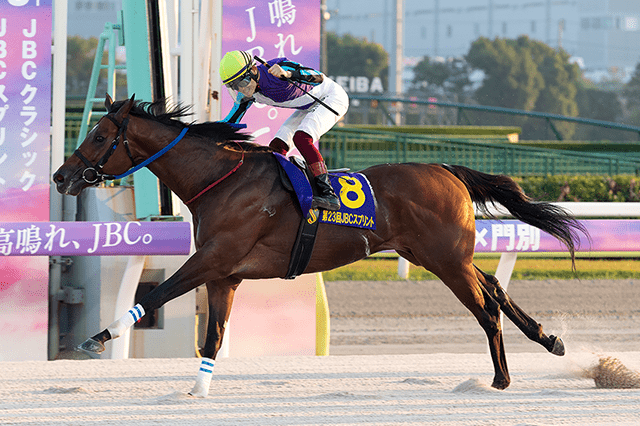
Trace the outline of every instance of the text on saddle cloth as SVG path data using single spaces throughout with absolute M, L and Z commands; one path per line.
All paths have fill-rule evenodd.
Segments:
M 321 210 L 320 215 L 320 221 L 325 223 L 376 230 L 375 203 L 374 194 L 369 182 L 365 176 L 359 173 L 329 172 L 330 181 L 340 200 L 341 208 L 337 211 L 331 211 Z M 311 185 L 303 172 L 286 158 L 278 153 L 274 153 L 290 180 L 303 212 L 308 212 L 313 198 Z

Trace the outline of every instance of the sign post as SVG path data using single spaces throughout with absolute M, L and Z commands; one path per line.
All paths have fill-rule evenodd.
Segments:
M 322 343 L 316 349 L 316 275 L 305 275 L 292 280 L 261 280 L 241 286 L 236 294 L 234 304 L 224 342 L 229 345 L 227 351 L 230 356 L 285 355 L 328 355 L 328 309 L 320 310 L 321 322 L 319 333 Z M 258 2 L 247 0 L 223 0 L 223 9 L 221 54 L 234 50 L 244 50 L 267 61 L 279 57 L 283 57 L 319 71 L 320 47 L 320 0 L 300 1 L 274 1 Z M 255 103 L 247 112 L 243 120 L 258 143 L 267 146 L 279 128 L 294 110 L 288 110 Z M 233 101 L 224 87 L 220 95 L 222 117 L 226 116 L 233 106 Z M 276 333 L 280 336 L 276 344 L 270 336 Z M 291 149 L 290 154 L 298 151 Z M 215 75 L 219 77 L 215 68 Z
M 49 202 L 51 91 L 51 56 L 52 0 L 29 1 L 25 0 L 10 0 L 0 3 L 0 222 L 49 221 Z M 47 360 L 49 257 L 41 256 L 21 259 L 0 255 L 0 338 L 0 361 L 25 360 Z M 32 235 L 27 231 L 16 233 L 16 245 L 29 246 Z M 7 247 L 9 235 L 4 234 L 0 236 L 0 247 Z

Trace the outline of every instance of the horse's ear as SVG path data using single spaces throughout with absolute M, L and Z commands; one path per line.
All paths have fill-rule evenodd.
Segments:
M 122 119 L 126 118 L 128 115 L 135 102 L 135 94 L 133 94 L 129 100 L 124 103 L 124 105 L 118 109 L 116 116 Z
M 107 110 L 108 113 L 109 111 L 110 113 L 113 102 L 113 101 L 109 94 L 107 93 L 106 92 L 105 102 L 105 106 Z

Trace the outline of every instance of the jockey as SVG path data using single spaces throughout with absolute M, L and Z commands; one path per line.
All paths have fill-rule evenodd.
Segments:
M 326 165 L 321 154 L 314 144 L 324 134 L 332 128 L 335 124 L 347 111 L 349 102 L 348 95 L 341 86 L 321 73 L 284 58 L 276 58 L 267 62 L 267 66 L 254 64 L 252 56 L 244 51 L 232 51 L 225 54 L 220 63 L 220 77 L 234 100 L 234 106 L 223 121 L 234 123 L 239 122 L 253 102 L 285 108 L 292 108 L 296 110 L 282 125 L 269 145 L 275 152 L 285 155 L 293 143 L 303 156 L 314 176 L 315 185 L 319 194 L 313 198 L 312 207 L 338 211 L 341 205 L 330 183 Z M 289 79 L 334 109 L 339 115 L 335 114 L 285 79 Z

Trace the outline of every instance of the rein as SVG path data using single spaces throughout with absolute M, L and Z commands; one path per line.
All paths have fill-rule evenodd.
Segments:
M 145 167 L 163 155 L 177 144 L 185 135 L 190 127 L 184 127 L 178 136 L 170 143 L 155 154 L 138 164 L 134 160 L 129 147 L 129 143 L 126 137 L 126 131 L 129 119 L 128 117 L 124 119 L 122 123 L 118 123 L 112 116 L 106 115 L 105 117 L 112 121 L 118 128 L 118 133 L 112 142 L 108 150 L 98 162 L 94 165 L 76 149 L 73 154 L 80 158 L 87 167 L 82 173 L 82 177 L 84 181 L 90 184 L 98 183 L 107 180 L 121 179 Z M 134 166 L 122 174 L 116 175 L 111 175 L 102 173 L 103 168 L 119 144 L 121 136 L 128 156 Z M 94 176 L 87 176 L 87 172 L 91 172 Z
M 163 155 L 177 144 L 185 135 L 189 129 L 189 127 L 185 127 L 175 139 L 170 143 L 155 154 L 150 157 L 134 167 L 130 169 L 122 174 L 110 177 L 110 179 L 120 179 L 129 175 L 133 173 L 146 166 L 157 159 Z
M 211 189 L 227 178 L 232 174 L 237 171 L 244 161 L 244 157 L 245 153 L 244 149 L 237 141 L 233 141 L 241 148 L 242 152 L 241 158 L 236 166 L 231 170 L 223 176 L 205 188 L 195 196 L 189 200 L 185 202 L 185 206 L 190 204 L 203 195 Z

